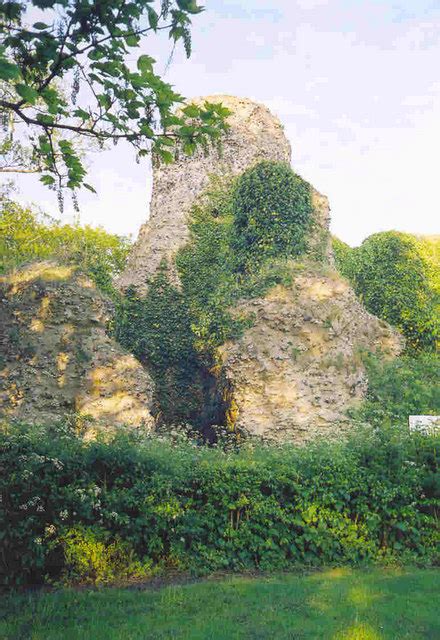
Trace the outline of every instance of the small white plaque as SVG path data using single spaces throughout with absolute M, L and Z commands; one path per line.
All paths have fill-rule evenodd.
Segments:
M 440 433 L 440 416 L 424 415 L 414 415 L 409 417 L 409 427 L 410 431 L 418 431 L 422 433 L 430 435 Z

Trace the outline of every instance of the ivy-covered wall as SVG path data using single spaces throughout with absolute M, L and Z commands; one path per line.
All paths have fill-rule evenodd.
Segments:
M 159 273 L 150 283 L 146 297 L 138 296 L 134 290 L 129 290 L 120 304 L 115 318 L 115 331 L 117 339 L 147 365 L 156 381 L 156 412 L 165 423 L 191 422 L 202 428 L 212 424 L 227 423 L 228 390 L 222 379 L 216 349 L 227 341 L 236 337 L 253 322 L 250 316 L 237 317 L 230 311 L 239 299 L 258 296 L 277 283 L 287 284 L 292 276 L 285 261 L 304 252 L 312 210 L 310 186 L 298 176 L 285 163 L 262 161 L 237 178 L 224 181 L 214 178 L 202 204 L 194 206 L 190 221 L 190 240 L 176 255 L 176 265 L 182 288 L 172 284 L 164 262 Z
M 254 266 L 268 259 L 282 256 L 289 257 L 301 254 L 306 248 L 305 235 L 310 224 L 311 212 L 311 187 L 286 164 L 263 161 L 240 177 L 232 194 L 233 232 L 232 244 L 235 254 L 238 268 L 242 270 L 252 270 Z

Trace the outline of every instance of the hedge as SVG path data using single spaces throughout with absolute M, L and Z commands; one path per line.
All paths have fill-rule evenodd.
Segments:
M 32 427 L 8 425 L 0 435 L 0 544 L 0 573 L 2 585 L 30 585 L 56 580 L 102 583 L 168 569 L 201 573 L 225 570 L 232 571 L 285 569 L 296 565 L 355 564 L 397 559 L 433 563 L 438 562 L 439 532 L 438 522 L 440 441 L 438 437 L 410 436 L 405 429 L 360 429 L 345 443 L 324 443 L 302 448 L 249 443 L 240 449 L 227 451 L 122 432 L 101 441 L 84 442 L 70 426 Z

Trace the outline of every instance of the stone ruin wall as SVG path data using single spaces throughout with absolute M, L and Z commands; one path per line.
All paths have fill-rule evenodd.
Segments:
M 145 290 L 145 279 L 154 276 L 161 262 L 165 257 L 173 274 L 173 259 L 178 250 L 185 244 L 189 236 L 187 223 L 189 210 L 208 186 L 210 175 L 238 175 L 260 160 L 282 161 L 290 163 L 291 155 L 290 145 L 285 136 L 281 124 L 265 106 L 257 104 L 247 99 L 221 95 L 216 95 L 194 100 L 198 102 L 207 101 L 216 103 L 220 102 L 233 112 L 228 121 L 230 128 L 224 139 L 220 153 L 213 149 L 207 156 L 200 150 L 192 157 L 184 156 L 171 165 L 161 165 L 153 168 L 153 186 L 149 220 L 141 227 L 137 241 L 130 255 L 126 269 L 118 281 L 119 288 L 124 289 L 130 286 L 136 286 L 140 291 Z
M 314 226 L 309 238 L 310 254 L 301 273 L 293 263 L 292 287 L 275 287 L 262 298 L 244 301 L 237 305 L 236 312 L 255 316 L 254 325 L 239 339 L 223 345 L 218 354 L 223 366 L 221 377 L 230 403 L 227 421 L 245 432 L 279 440 L 307 441 L 319 435 L 332 436 L 341 434 L 349 425 L 344 411 L 364 398 L 367 386 L 366 374 L 360 355 L 362 350 L 382 350 L 393 356 L 400 352 L 403 343 L 397 332 L 365 310 L 346 281 L 335 271 L 329 230 L 330 212 L 327 198 L 312 188 Z M 154 169 L 150 218 L 142 227 L 126 268 L 118 283 L 122 290 L 133 284 L 140 291 L 146 291 L 146 280 L 154 276 L 162 260 L 166 259 L 175 279 L 174 256 L 189 238 L 188 212 L 209 184 L 210 175 L 237 175 L 260 160 L 291 162 L 291 150 L 280 123 L 267 108 L 246 99 L 217 95 L 206 97 L 209 102 L 221 102 L 233 112 L 229 119 L 230 129 L 223 142 L 221 155 L 213 151 L 207 157 L 200 152 L 191 158 L 184 157 L 172 165 L 160 166 Z
M 226 384 L 225 390 L 230 401 L 228 417 L 237 429 L 263 437 L 304 442 L 320 435 L 339 435 L 349 426 L 344 411 L 364 398 L 367 382 L 360 354 L 361 349 L 380 349 L 394 356 L 402 348 L 402 339 L 389 326 L 366 312 L 348 284 L 334 269 L 329 226 L 329 207 L 327 198 L 313 189 L 314 228 L 309 239 L 310 254 L 302 268 L 292 260 L 292 287 L 276 286 L 261 298 L 243 301 L 236 306 L 236 313 L 252 314 L 256 321 L 240 339 L 224 344 L 218 354 L 223 367 L 218 385 Z M 154 420 L 151 414 L 154 386 L 150 376 L 135 359 L 106 334 L 107 313 L 105 300 L 90 281 L 72 268 L 49 263 L 40 263 L 0 279 L 0 353 L 3 363 L 0 378 L 0 417 L 45 422 L 59 419 L 69 412 L 92 415 L 98 427 L 110 428 L 118 423 L 154 430 Z M 208 186 L 211 175 L 238 175 L 261 159 L 290 162 L 291 150 L 280 123 L 266 108 L 247 99 L 218 95 L 205 98 L 212 102 L 221 102 L 233 112 L 229 119 L 230 129 L 223 140 L 222 151 L 181 158 L 176 164 L 155 167 L 150 218 L 142 227 L 119 283 L 121 289 L 133 285 L 145 292 L 147 279 L 153 277 L 164 257 L 173 271 L 175 254 L 190 238 L 187 223 L 190 209 Z
M 135 358 L 107 335 L 107 324 L 109 317 L 109 302 L 96 288 L 92 282 L 73 267 L 49 262 L 41 262 L 25 267 L 0 278 L 0 420 L 13 418 L 25 422 L 47 424 L 59 421 L 69 415 L 79 414 L 93 418 L 87 433 L 91 436 L 95 430 L 109 429 L 121 425 L 151 430 L 155 424 L 150 410 L 153 400 L 154 385 L 148 373 Z
M 334 271 L 311 264 L 297 271 L 292 264 L 292 287 L 279 286 L 270 289 L 264 297 L 242 301 L 233 312 L 240 314 L 251 314 L 255 318 L 252 326 L 237 340 L 228 342 L 220 348 L 224 376 L 236 408 L 235 427 L 245 432 L 275 440 L 292 440 L 298 443 L 304 443 L 318 436 L 337 437 L 351 428 L 345 410 L 360 404 L 367 390 L 367 379 L 362 357 L 362 351 L 375 351 L 390 357 L 396 356 L 402 348 L 402 339 L 391 327 L 366 311 L 347 282 Z

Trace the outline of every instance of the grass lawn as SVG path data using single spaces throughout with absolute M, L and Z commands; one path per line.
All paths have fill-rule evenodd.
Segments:
M 3 596 L 0 618 L 0 640 L 101 640 L 192 639 L 196 640 L 273 639 L 395 640 L 440 639 L 440 571 L 408 569 L 353 571 L 346 569 L 333 569 L 308 575 L 286 574 L 255 578 L 237 577 L 150 589 L 63 590 L 40 594 Z

